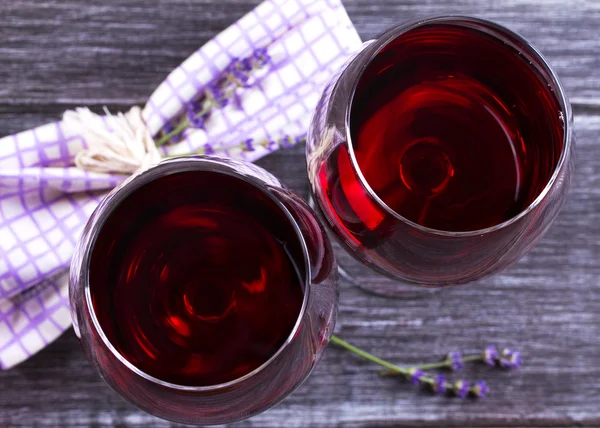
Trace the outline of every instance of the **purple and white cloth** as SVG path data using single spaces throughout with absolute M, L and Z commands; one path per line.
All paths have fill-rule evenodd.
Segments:
M 23 361 L 50 343 L 71 325 L 68 303 L 68 269 L 75 245 L 87 220 L 103 196 L 124 179 L 125 175 L 91 172 L 74 166 L 75 155 L 89 147 L 89 135 L 69 126 L 63 120 L 0 139 L 0 368 L 7 369 Z M 141 117 L 151 136 L 155 136 L 237 57 L 248 57 L 256 49 L 265 47 L 273 62 L 252 88 L 239 90 L 238 103 L 213 112 L 203 129 L 188 130 L 181 142 L 160 147 L 162 156 L 193 152 L 209 143 L 213 147 L 226 147 L 249 138 L 259 140 L 280 138 L 284 135 L 300 135 L 306 132 L 311 115 L 325 84 L 348 57 L 360 47 L 361 41 L 339 0 L 267 0 L 194 53 L 167 77 L 155 91 L 141 111 Z M 277 148 L 258 146 L 251 152 L 236 148 L 222 151 L 228 156 L 254 161 Z M 110 121 L 105 118 L 106 132 L 111 132 Z

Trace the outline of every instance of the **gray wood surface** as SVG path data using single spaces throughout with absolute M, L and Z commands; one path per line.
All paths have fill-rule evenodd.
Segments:
M 468 14 L 493 19 L 521 33 L 541 49 L 562 78 L 574 105 L 577 140 L 576 172 L 568 201 L 554 226 L 538 246 L 518 264 L 503 273 L 472 285 L 445 290 L 424 298 L 397 300 L 369 295 L 343 282 L 337 331 L 342 337 L 391 361 L 405 364 L 435 359 L 450 350 L 477 351 L 489 343 L 521 349 L 526 363 L 520 371 L 507 372 L 476 365 L 461 373 L 468 379 L 485 378 L 492 391 L 487 399 L 479 401 L 432 397 L 401 381 L 377 376 L 377 367 L 361 361 L 345 351 L 330 347 L 313 375 L 295 394 L 271 410 L 237 426 L 275 427 L 332 426 L 592 426 L 600 424 L 600 176 L 600 1 L 592 0 L 487 0 L 344 0 L 350 15 L 365 40 L 397 22 L 434 14 Z M 0 136 L 55 120 L 64 110 L 80 104 L 98 108 L 106 103 L 114 112 L 145 101 L 166 74 L 209 38 L 256 5 L 257 0 L 0 0 Z M 14 370 L 0 373 L 0 426 L 170 426 L 124 402 L 103 383 L 86 360 L 71 330 L 46 349 Z M 306 196 L 303 148 L 299 147 L 268 156 L 258 163 L 276 174 L 302 195 Z M 360 274 L 363 281 L 378 280 L 373 274 Z M 341 254 L 342 264 L 349 259 Z

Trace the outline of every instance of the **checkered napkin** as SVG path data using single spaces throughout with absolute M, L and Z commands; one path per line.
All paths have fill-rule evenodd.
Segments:
M 91 172 L 74 166 L 75 154 L 89 147 L 89 134 L 75 130 L 63 120 L 0 139 L 0 367 L 7 369 L 25 360 L 55 339 L 71 325 L 68 303 L 68 269 L 75 245 L 88 218 L 104 195 L 124 179 L 125 175 Z M 272 63 L 252 88 L 239 88 L 238 102 L 213 112 L 203 129 L 188 130 L 181 142 L 160 147 L 161 156 L 193 152 L 208 144 L 215 148 L 232 146 L 248 138 L 259 140 L 275 140 L 284 135 L 304 135 L 323 87 L 338 68 L 362 43 L 339 0 L 267 0 L 194 53 L 167 77 L 151 96 L 140 114 L 151 136 L 156 136 L 236 58 L 248 57 L 257 49 L 266 48 Z M 247 152 L 238 147 L 222 151 L 228 156 L 253 161 L 276 149 L 266 144 Z M 110 121 L 105 116 L 102 121 L 110 132 Z

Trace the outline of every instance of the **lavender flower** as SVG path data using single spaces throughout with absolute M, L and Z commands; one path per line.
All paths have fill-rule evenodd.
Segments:
M 176 130 L 176 125 L 171 121 L 170 121 L 165 124 L 164 124 L 162 129 L 163 135 L 167 135 Z M 172 136 L 171 135 L 170 140 L 175 143 L 180 141 L 182 137 L 180 134 L 176 134 Z
M 469 383 L 463 380 L 458 380 L 453 386 L 453 390 L 457 397 L 461 398 L 465 398 L 468 395 L 470 387 Z
M 203 128 L 212 111 L 216 108 L 223 108 L 233 101 L 241 107 L 240 97 L 235 90 L 240 87 L 251 87 L 255 82 L 250 80 L 253 71 L 265 66 L 272 61 L 265 48 L 256 49 L 249 57 L 243 59 L 233 58 L 231 62 L 222 75 L 216 78 L 211 85 L 207 87 L 200 97 L 191 103 L 187 108 L 187 118 L 179 118 L 175 123 L 164 125 L 162 132 L 162 137 L 155 143 L 158 147 L 166 143 L 178 141 L 187 127 Z
M 447 354 L 445 361 L 448 366 L 451 370 L 456 371 L 461 370 L 464 366 L 461 355 L 459 352 L 451 352 Z
M 204 105 L 204 99 L 197 99 L 190 102 L 187 107 L 186 110 L 188 112 L 194 111 L 197 114 L 203 111 Z
M 249 75 L 247 72 L 240 70 L 233 72 L 232 75 L 239 85 L 243 87 L 249 87 L 248 83 L 249 79 Z
M 446 379 L 444 375 L 443 374 L 439 374 L 434 378 L 434 382 L 431 385 L 432 391 L 436 394 L 441 394 L 445 392 L 446 390 Z
M 212 145 L 207 143 L 203 145 L 204 150 L 204 154 L 210 155 L 215 153 L 215 151 Z
M 213 84 L 208 87 L 205 91 L 206 96 L 210 98 L 214 103 L 215 107 L 222 108 L 227 105 L 229 101 L 228 97 L 224 94 L 223 90 L 218 86 Z
M 190 125 L 194 128 L 204 128 L 205 123 L 206 115 L 198 115 L 198 113 L 193 109 L 191 108 L 187 110 L 187 118 Z
M 172 123 L 173 122 L 168 122 L 163 125 L 162 132 L 166 134 L 170 133 L 170 132 L 174 131 L 175 127 Z
M 485 398 L 485 397 L 489 391 L 488 387 L 484 381 L 480 380 L 475 385 L 471 390 L 474 395 L 479 398 Z
M 260 48 L 255 50 L 251 56 L 240 60 L 235 58 L 227 69 L 228 74 L 234 79 L 239 86 L 247 87 L 253 85 L 249 83 L 250 76 L 253 71 L 267 65 L 272 61 L 265 48 Z
M 232 57 L 231 61 L 227 67 L 226 67 L 225 71 L 228 75 L 238 70 L 241 66 L 241 60 L 237 57 Z
M 223 93 L 221 88 L 214 84 L 212 84 L 207 87 L 206 92 L 212 99 L 218 99 L 223 97 Z
M 247 138 L 243 144 L 243 146 L 242 150 L 245 151 L 250 152 L 255 150 L 254 146 L 253 145 L 253 139 L 249 138 L 248 140 Z
M 482 360 L 487 364 L 491 366 L 495 365 L 498 358 L 498 354 L 494 345 L 491 345 L 487 346 L 482 354 Z
M 522 363 L 521 356 L 520 352 L 514 351 L 510 349 L 506 348 L 501 352 L 499 363 L 501 367 L 511 369 L 515 369 L 519 367 Z
M 409 373 L 409 379 L 412 384 L 415 385 L 419 384 L 424 376 L 424 374 L 422 370 L 418 369 L 411 369 Z
M 286 135 L 280 139 L 280 144 L 285 148 L 289 148 L 293 146 L 295 142 L 295 139 L 292 137 L 288 135 Z
M 246 86 L 248 82 L 250 73 L 253 69 L 252 61 L 248 58 L 241 60 L 238 58 L 234 58 L 230 64 L 226 69 L 226 73 L 232 78 L 234 79 L 239 86 Z
M 476 355 L 471 355 L 461 358 L 458 352 L 449 353 L 446 359 L 435 363 L 423 364 L 412 367 L 404 367 L 398 366 L 375 356 L 346 342 L 333 334 L 330 340 L 337 345 L 357 355 L 385 368 L 380 374 L 384 376 L 389 376 L 400 375 L 405 377 L 413 384 L 429 385 L 433 393 L 439 394 L 447 391 L 459 398 L 465 398 L 470 394 L 475 397 L 482 398 L 486 397 L 489 391 L 487 384 L 481 380 L 477 381 L 472 385 L 468 382 L 464 380 L 459 380 L 453 383 L 448 383 L 443 373 L 436 376 L 424 374 L 422 370 L 426 370 L 438 368 L 446 368 L 454 361 L 460 360 L 460 363 L 483 360 L 482 354 Z M 509 362 L 514 366 L 518 366 L 521 362 L 519 353 L 506 348 L 501 354 L 500 358 Z M 494 360 L 495 347 L 489 345 L 486 349 L 488 359 Z
M 266 48 L 260 48 L 255 50 L 252 56 L 253 63 L 259 66 L 263 66 L 270 63 L 271 62 L 271 58 L 268 53 Z
M 248 58 L 244 58 L 241 62 L 241 69 L 248 72 L 252 70 L 254 67 L 253 57 L 246 57 Z

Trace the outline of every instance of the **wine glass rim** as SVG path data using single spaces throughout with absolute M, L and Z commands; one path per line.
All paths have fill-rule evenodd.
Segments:
M 515 32 L 499 24 L 485 19 L 462 15 L 439 15 L 415 20 L 394 26 L 377 36 L 372 42 L 382 41 L 370 55 L 364 63 L 360 72 L 353 83 L 345 113 L 345 127 L 348 150 L 353 167 L 362 185 L 376 202 L 394 217 L 414 228 L 426 233 L 449 237 L 467 237 L 482 235 L 502 229 L 520 220 L 537 207 L 550 191 L 558 177 L 571 149 L 572 139 L 572 111 L 564 89 L 557 75 L 541 52 L 526 39 Z M 556 89 L 554 92 L 561 109 L 560 113 L 563 124 L 563 142 L 561 152 L 553 172 L 542 191 L 529 205 L 515 216 L 503 222 L 486 228 L 466 231 L 449 231 L 427 227 L 410 220 L 388 206 L 376 193 L 369 184 L 363 174 L 357 161 L 352 141 L 350 125 L 350 117 L 355 94 L 360 80 L 375 57 L 390 43 L 401 35 L 411 30 L 427 25 L 443 23 L 460 26 L 468 26 L 469 23 L 481 25 L 477 29 L 517 49 L 519 48 L 508 37 L 523 45 L 527 51 L 522 54 L 532 56 L 540 62 L 532 66 L 545 73 Z
M 86 309 L 96 330 L 104 344 L 110 351 L 125 367 L 146 380 L 161 386 L 182 391 L 197 392 L 209 392 L 231 387 L 255 376 L 273 363 L 290 344 L 298 331 L 307 308 L 310 290 L 311 269 L 307 244 L 296 221 L 287 207 L 268 190 L 268 186 L 255 177 L 234 170 L 231 164 L 242 163 L 232 159 L 217 156 L 195 155 L 167 159 L 141 173 L 131 177 L 111 192 L 103 201 L 103 205 L 97 219 L 96 230 L 89 239 L 83 262 L 85 267 L 84 290 Z M 159 170 L 171 165 L 175 165 L 171 173 L 176 173 L 188 171 L 202 171 L 206 170 L 220 174 L 228 175 L 241 180 L 253 186 L 262 193 L 266 195 L 279 207 L 291 224 L 298 238 L 303 255 L 305 266 L 303 301 L 295 323 L 285 341 L 270 358 L 253 370 L 245 375 L 227 382 L 211 385 L 202 386 L 184 385 L 168 382 L 153 376 L 140 369 L 132 363 L 119 352 L 107 337 L 98 320 L 92 301 L 89 277 L 90 260 L 96 239 L 103 226 L 114 210 L 122 201 L 136 190 L 161 177 Z M 130 185 L 126 193 L 121 193 L 126 184 L 132 183 L 137 180 L 141 181 L 135 186 Z M 217 166 L 224 169 L 216 171 L 209 169 L 210 165 Z M 205 164 L 207 168 L 197 169 L 198 163 Z M 265 172 L 274 180 L 279 181 L 269 173 Z M 121 197 L 113 202 L 117 195 Z M 259 168 L 254 165 L 250 164 L 254 168 Z

